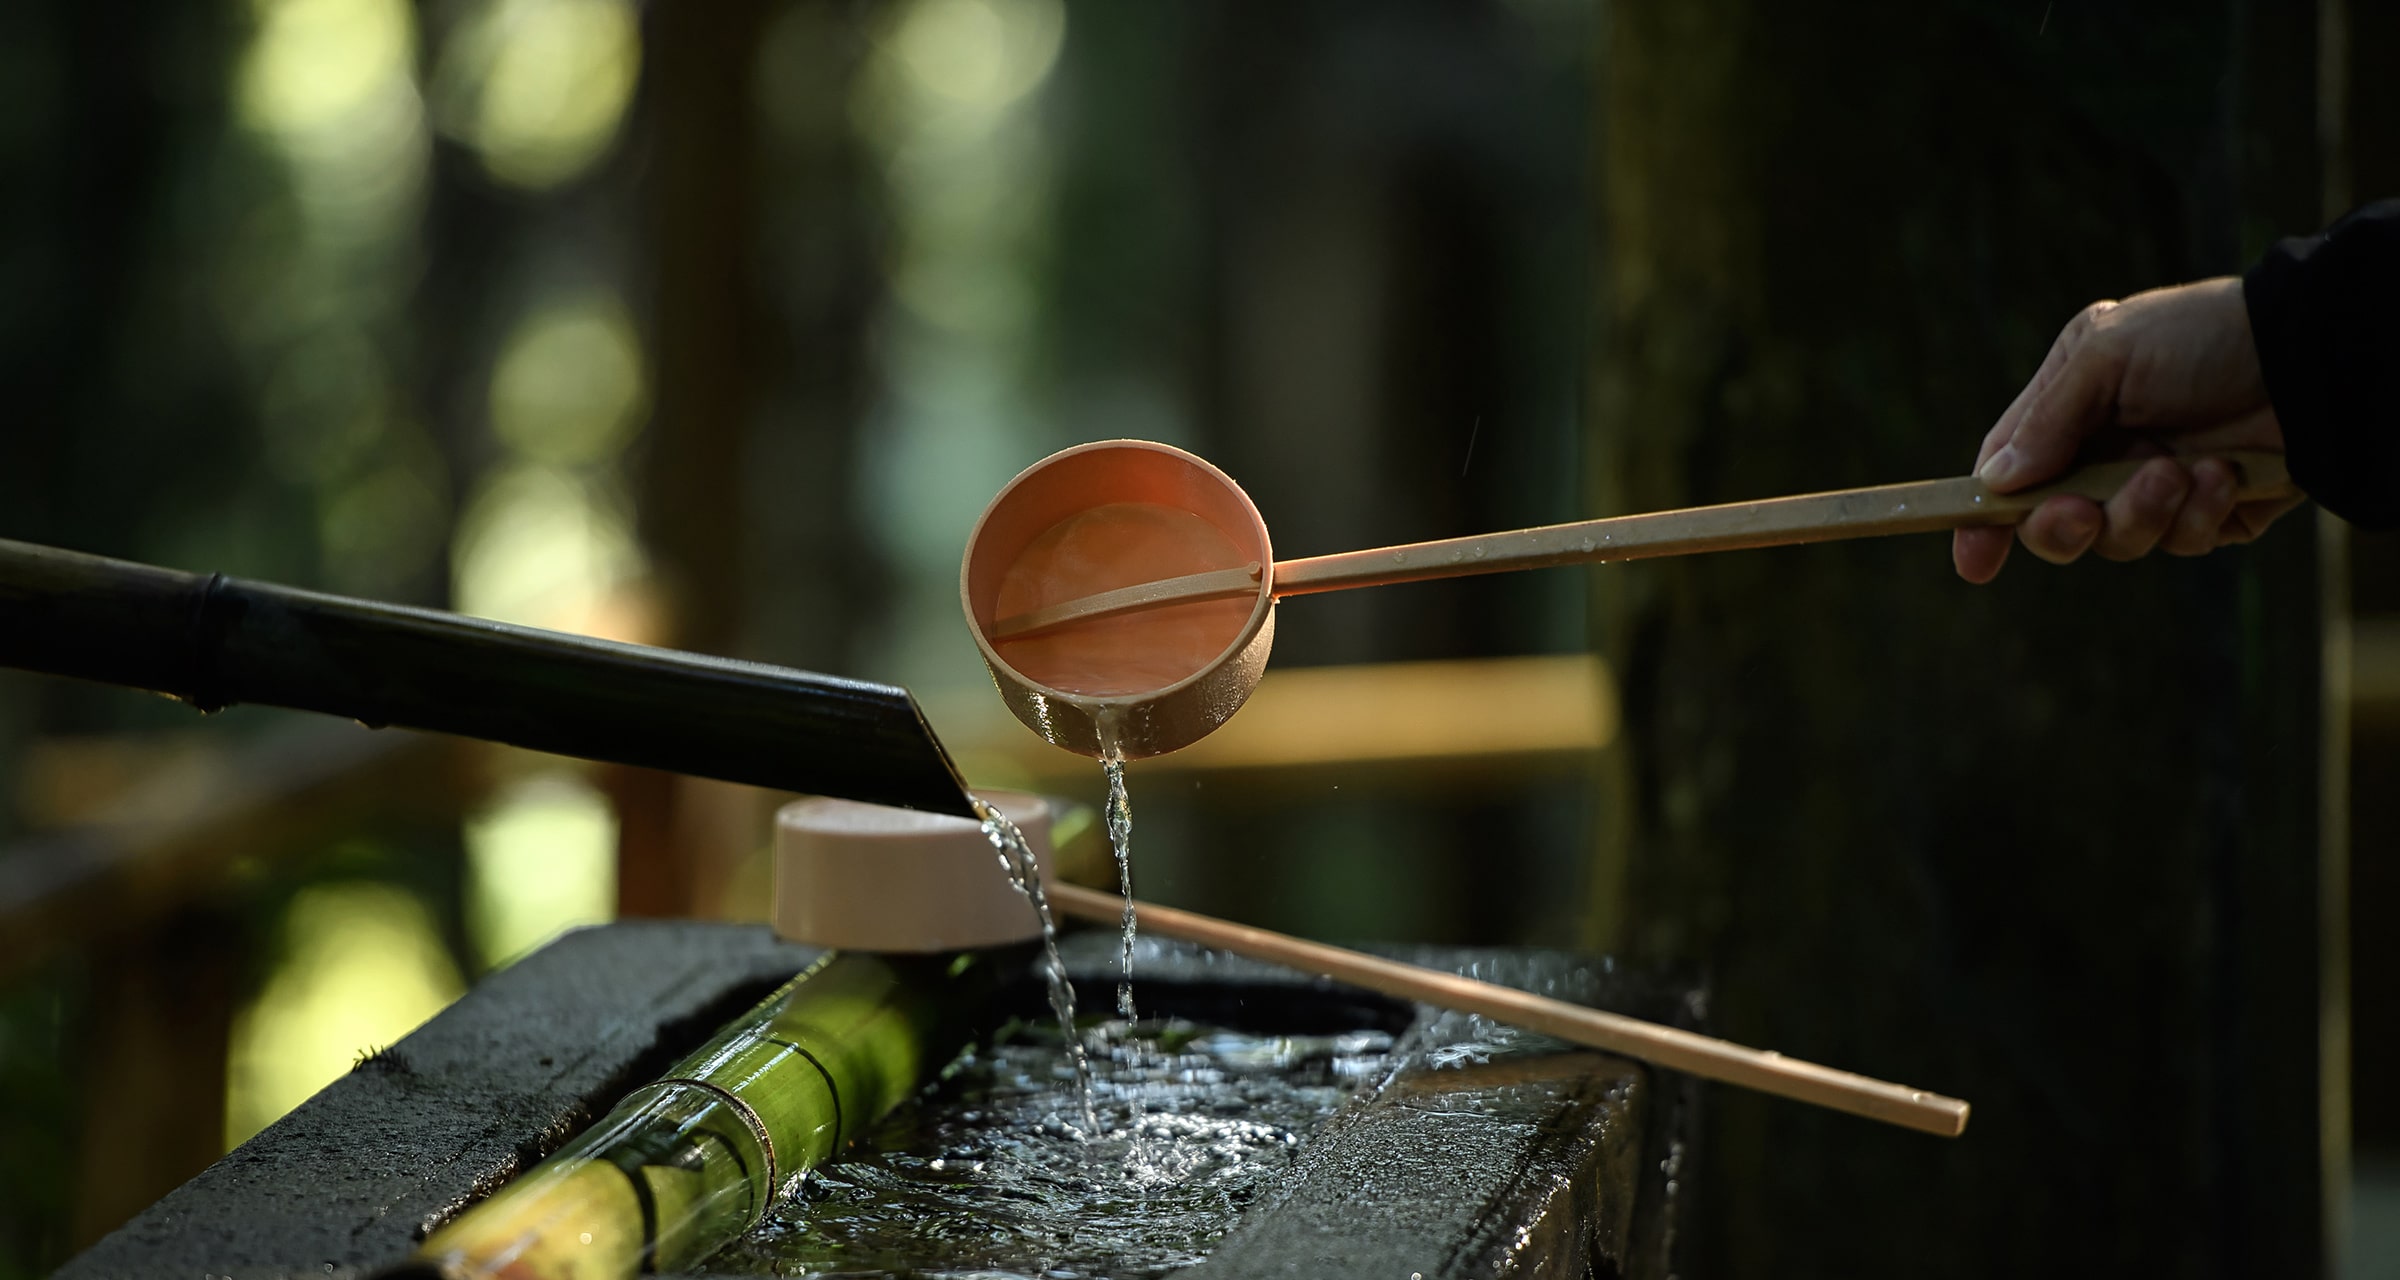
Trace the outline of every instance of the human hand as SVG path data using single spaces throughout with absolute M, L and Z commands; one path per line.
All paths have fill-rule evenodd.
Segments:
M 2065 327 L 2037 372 L 1988 433 L 1978 454 L 1975 474 L 1996 492 L 2014 492 L 2054 480 L 2079 462 L 2154 456 L 2107 504 L 2070 496 L 2051 497 L 2016 527 L 1961 528 L 1954 536 L 1953 559 L 1959 574 L 1972 583 L 1988 582 L 2001 570 L 2014 538 L 2040 559 L 2063 565 L 2091 550 L 2112 561 L 2137 559 L 2155 548 L 2186 557 L 2253 539 L 2300 498 L 2235 503 L 2236 471 L 2222 460 L 2182 461 L 2192 456 L 2238 449 L 2284 451 L 2283 433 L 2266 396 L 2239 278 L 2224 277 L 2090 305 Z

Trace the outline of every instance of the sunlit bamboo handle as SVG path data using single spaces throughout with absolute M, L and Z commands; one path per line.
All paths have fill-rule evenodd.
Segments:
M 1674 510 L 1284 561 L 1275 565 L 1273 587 L 1277 596 L 1586 562 L 1636 559 L 2018 523 L 2048 498 L 2067 494 L 2104 502 L 2117 494 L 2147 459 L 2092 464 L 2047 487 L 1998 495 L 1970 476 Z M 2295 494 L 2281 454 L 2240 452 L 2220 455 L 2237 470 L 2237 502 L 2283 498 Z
M 1945 1137 L 1962 1134 L 1970 1112 L 1967 1102 L 1757 1050 L 1683 1030 L 1555 1000 L 1514 989 L 1176 909 L 1137 902 L 1134 912 L 1142 929 L 1328 977 L 1391 996 L 1480 1015 L 1563 1040 L 1598 1048 L 1706 1078 Z M 1117 897 L 1053 880 L 1048 886 L 1049 899 L 1068 915 L 1115 925 L 1125 904 Z
M 1996 494 L 1971 476 L 1647 513 L 1282 561 L 1273 566 L 1272 593 L 1279 598 L 1335 590 L 1603 561 L 1615 561 L 2018 523 L 2050 496 L 2075 495 L 2103 502 L 2117 493 L 2146 459 L 2091 465 L 2050 486 L 2014 494 Z M 1081 620 L 1199 600 L 1240 597 L 1255 592 L 1261 566 L 1251 565 L 1124 587 L 998 620 L 995 639 L 1017 638 Z M 2281 454 L 2232 451 L 2219 456 L 2237 469 L 2237 502 L 2296 497 Z

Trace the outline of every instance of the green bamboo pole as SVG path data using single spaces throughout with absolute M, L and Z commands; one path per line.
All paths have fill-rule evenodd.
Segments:
M 425 1240 L 414 1262 L 451 1280 L 604 1280 L 691 1267 L 756 1223 L 798 1174 L 836 1154 L 858 1132 L 913 1094 L 979 1028 L 1011 951 L 912 956 L 843 953 L 826 956 L 651 1084 L 635 1091 L 586 1134 Z

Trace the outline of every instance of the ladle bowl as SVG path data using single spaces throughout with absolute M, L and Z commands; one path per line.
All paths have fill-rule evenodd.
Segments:
M 1150 441 L 1115 440 L 1084 444 L 1050 456 L 1015 476 L 987 506 L 969 539 L 961 570 L 961 600 L 974 638 L 1008 708 L 1031 730 L 1056 746 L 1095 758 L 1116 750 L 1127 760 L 1165 754 L 1198 741 L 1237 712 L 1263 675 L 1273 637 L 1273 558 L 1267 527 L 1247 495 L 1223 472 L 1190 452 Z M 997 622 L 1099 593 L 1197 574 L 1222 574 L 1227 585 L 1215 594 L 1014 637 L 1000 637 Z

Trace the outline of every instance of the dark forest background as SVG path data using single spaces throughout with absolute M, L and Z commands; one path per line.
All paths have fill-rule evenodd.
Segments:
M 1192 447 L 1246 485 L 1286 555 L 1958 471 L 2065 319 L 2089 300 L 2240 269 L 2267 245 L 2400 184 L 2400 10 L 2375 2 L 1784 4 L 1755 0 L 1432 0 L 1124 5 L 1085 0 L 251 0 L 97 6 L 30 0 L 0 14 L 0 536 L 908 684 L 974 781 L 1092 799 L 1099 777 L 1006 719 L 956 615 L 956 562 L 968 524 L 1008 475 L 1064 444 L 1133 435 Z M 1720 1091 L 1695 1121 L 1680 1258 L 1687 1274 L 2338 1273 L 2400 1266 L 2400 1002 L 2399 550 L 2303 512 L 2256 547 L 2193 562 L 2015 568 L 1992 590 L 1964 588 L 1935 539 L 1426 584 L 1293 602 L 1279 626 L 1275 676 L 1357 667 L 1349 692 L 1281 686 L 1334 720 L 1433 687 L 1492 691 L 1477 711 L 1426 698 L 1418 745 L 1343 740 L 1303 760 L 1241 737 L 1133 769 L 1143 895 L 1317 937 L 1590 948 L 1705 981 L 1720 1034 L 1974 1099 L 1969 1136 L 1951 1145 Z M 765 794 L 236 709 L 208 719 L 143 695 L 0 672 L 0 1277 L 40 1274 L 560 927 L 636 915 L 764 916 Z

